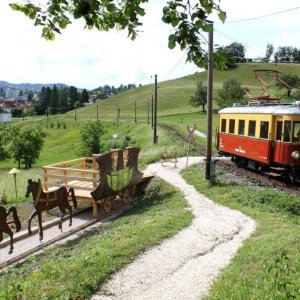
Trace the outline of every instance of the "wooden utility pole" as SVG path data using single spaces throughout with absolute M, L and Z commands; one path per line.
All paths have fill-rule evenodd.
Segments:
M 207 137 L 206 158 L 206 163 L 205 178 L 209 180 L 210 180 L 211 176 L 210 172 L 212 147 L 212 104 L 213 82 L 213 22 L 211 22 L 211 31 L 209 32 L 208 39 L 208 75 L 207 80 L 208 84 L 207 93 Z
M 150 120 L 150 116 L 149 113 L 150 115 L 149 109 L 150 111 L 150 103 L 148 98 L 147 107 L 147 124 L 149 125 Z
M 119 122 L 119 106 L 117 103 L 116 117 L 117 122 Z
M 154 136 L 153 138 L 154 144 L 157 144 L 158 140 L 157 133 L 157 76 L 155 73 L 155 83 L 154 100 L 154 128 L 153 132 Z
M 151 121 L 152 129 L 154 126 L 154 106 L 153 95 L 151 95 Z
M 97 102 L 97 120 L 99 120 L 99 116 L 98 105 L 98 100 Z
M 135 100 L 135 123 L 137 123 L 137 105 Z

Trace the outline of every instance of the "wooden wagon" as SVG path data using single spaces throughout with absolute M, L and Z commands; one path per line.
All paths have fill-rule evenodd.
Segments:
M 93 154 L 92 157 L 84 157 L 76 159 L 48 165 L 43 167 L 44 175 L 44 190 L 50 191 L 62 186 L 74 188 L 77 201 L 82 201 L 90 203 L 93 207 L 93 216 L 97 217 L 97 206 L 101 205 L 106 213 L 110 212 L 114 207 L 114 203 L 117 197 L 121 198 L 124 204 L 130 202 L 139 190 L 153 178 L 153 176 L 146 176 L 138 170 L 138 157 L 140 149 L 131 147 L 124 150 L 120 149 L 112 149 L 109 153 L 101 154 Z

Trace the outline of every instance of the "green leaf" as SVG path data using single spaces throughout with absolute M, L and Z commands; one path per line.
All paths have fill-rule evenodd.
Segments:
M 226 12 L 222 11 L 221 10 L 218 14 L 219 19 L 224 23 L 226 19 Z
M 175 34 L 171 34 L 170 36 L 169 34 L 169 39 L 168 46 L 170 49 L 174 49 L 176 45 L 177 37 Z

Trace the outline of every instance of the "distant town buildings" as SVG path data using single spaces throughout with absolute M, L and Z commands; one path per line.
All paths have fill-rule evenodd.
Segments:
M 38 98 L 38 95 L 36 91 L 28 90 L 24 90 L 13 88 L 8 87 L 4 87 L 0 89 L 0 123 L 10 123 L 12 120 L 12 109 L 22 109 L 23 113 L 27 112 L 29 108 L 33 106 L 33 100 L 34 98 Z

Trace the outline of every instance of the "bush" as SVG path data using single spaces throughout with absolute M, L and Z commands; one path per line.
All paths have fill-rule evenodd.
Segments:
M 102 122 L 98 120 L 94 121 L 88 121 L 84 123 L 81 125 L 80 132 L 80 140 L 79 153 L 80 155 L 89 156 L 93 154 L 101 153 L 103 146 L 101 140 L 102 135 L 106 132 L 105 131 Z
M 123 149 L 129 146 L 129 144 L 131 141 L 131 140 L 130 136 L 126 135 L 125 136 L 121 136 L 116 139 L 112 139 L 109 143 L 108 145 L 108 149 L 106 150 L 115 149 Z

